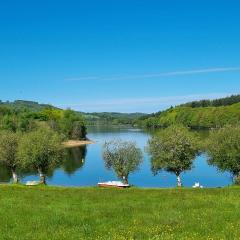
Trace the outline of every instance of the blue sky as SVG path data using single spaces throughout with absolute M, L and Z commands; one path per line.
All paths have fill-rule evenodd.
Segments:
M 0 99 L 4 100 L 26 99 L 84 111 L 154 112 L 176 104 L 196 99 L 221 97 L 234 93 L 239 93 L 240 85 L 240 0 L 167 0 L 127 0 L 115 1 L 111 0 L 65 1 L 46 0 L 26 1 L 9 0 L 0 2 Z

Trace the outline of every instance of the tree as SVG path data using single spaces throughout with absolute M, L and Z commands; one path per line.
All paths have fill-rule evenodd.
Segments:
M 180 176 L 182 172 L 192 169 L 193 164 L 193 160 L 195 159 L 198 154 L 198 149 L 194 135 L 186 128 L 182 126 L 172 126 L 160 132 L 160 133 L 153 137 L 149 140 L 147 148 L 147 152 L 151 155 L 151 164 L 153 173 L 156 175 L 159 171 L 164 170 L 175 174 L 177 178 L 177 186 L 180 187 L 182 186 L 181 178 Z
M 83 116 L 79 113 L 77 113 L 69 109 L 63 111 L 63 115 L 61 119 L 59 120 L 59 124 L 60 132 L 64 134 L 66 137 L 71 139 L 72 138 L 76 140 L 86 139 L 86 129 Z
M 208 160 L 209 164 L 216 166 L 219 170 L 224 171 L 230 171 L 235 179 L 235 182 L 239 182 L 240 178 L 240 126 L 232 126 L 228 125 L 221 129 L 211 131 L 209 138 L 206 145 L 206 150 L 208 154 Z
M 63 152 L 62 139 L 57 133 L 50 129 L 45 127 L 42 127 L 34 131 L 26 134 L 25 134 L 19 144 L 18 158 L 19 158 L 24 166 L 38 171 L 40 178 L 40 183 L 46 184 L 46 179 L 45 175 L 48 171 L 50 169 L 56 166 L 61 163 Z
M 86 127 L 81 123 L 83 122 L 77 121 L 76 121 L 73 123 L 71 135 L 71 139 L 78 140 L 82 139 L 86 139 Z
M 17 152 L 18 148 L 19 140 L 20 139 L 19 134 L 9 131 L 1 131 L 0 134 L 0 160 L 1 164 L 8 168 L 12 173 L 12 178 L 14 183 L 17 183 L 18 181 L 17 171 L 17 167 L 19 167 L 20 163 L 17 158 Z
M 107 169 L 113 169 L 118 177 L 119 178 L 125 183 L 128 183 L 128 180 L 129 174 L 137 170 L 138 170 L 139 166 L 142 162 L 143 158 L 141 149 L 138 148 L 134 142 L 129 141 L 115 140 L 111 140 L 113 141 L 106 142 L 103 147 L 103 157 Z

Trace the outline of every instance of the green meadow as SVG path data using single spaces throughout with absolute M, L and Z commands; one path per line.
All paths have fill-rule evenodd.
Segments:
M 0 185 L 0 214 L 1 218 L 0 231 L 0 239 L 14 239 L 18 240 L 25 239 L 47 240 L 94 239 L 165 239 L 240 239 L 240 188 L 236 187 L 213 189 L 142 189 L 135 188 L 125 189 L 76 188 L 70 188 L 45 186 L 29 187 L 18 185 Z

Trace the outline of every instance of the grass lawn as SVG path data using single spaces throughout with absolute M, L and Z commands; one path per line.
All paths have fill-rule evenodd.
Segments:
M 240 188 L 206 189 L 116 189 L 81 188 L 42 187 L 33 187 L 2 185 L 0 187 L 0 239 L 7 239 L 28 240 L 33 239 L 40 240 L 45 239 L 49 240 L 92 239 L 165 239 L 240 239 Z

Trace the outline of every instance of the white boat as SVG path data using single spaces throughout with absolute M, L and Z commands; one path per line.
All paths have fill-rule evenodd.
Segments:
M 27 181 L 26 184 L 26 186 L 35 186 L 40 185 L 40 182 L 38 181 Z
M 191 186 L 194 188 L 203 188 L 203 186 L 201 186 L 199 182 L 196 182 L 195 185 Z
M 128 184 L 124 184 L 123 182 L 119 181 L 109 181 L 107 182 L 99 182 L 98 185 L 100 187 L 110 187 L 123 188 L 127 188 L 131 186 Z

